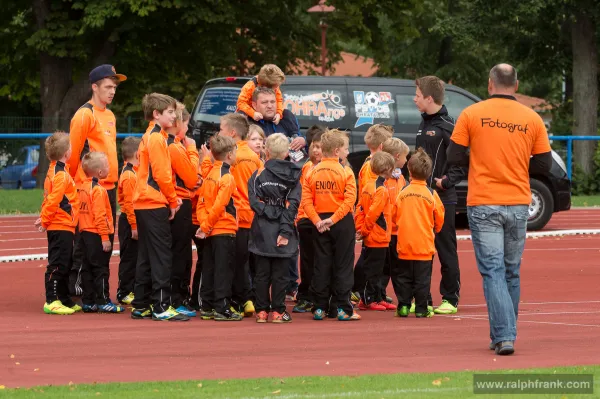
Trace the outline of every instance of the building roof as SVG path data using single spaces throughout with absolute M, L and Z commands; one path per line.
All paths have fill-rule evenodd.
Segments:
M 368 77 L 372 76 L 377 72 L 377 68 L 373 59 L 346 52 L 341 53 L 342 60 L 334 64 L 327 74 L 329 76 L 355 76 Z M 312 64 L 307 64 L 301 61 L 295 71 L 299 75 L 320 74 L 321 68 Z
M 530 108 L 531 108 L 537 112 L 547 112 L 552 109 L 552 105 L 548 104 L 545 99 L 524 95 L 516 92 L 515 97 L 518 102 Z

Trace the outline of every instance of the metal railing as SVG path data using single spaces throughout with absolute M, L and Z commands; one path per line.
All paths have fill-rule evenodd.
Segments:
M 600 136 L 549 136 L 550 140 L 565 141 L 567 146 L 566 153 L 566 165 L 568 178 L 572 181 L 573 157 L 573 141 L 585 141 L 592 140 L 596 141 L 600 140 Z

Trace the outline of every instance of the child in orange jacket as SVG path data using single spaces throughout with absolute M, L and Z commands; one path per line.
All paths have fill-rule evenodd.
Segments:
M 40 217 L 35 223 L 39 230 L 47 233 L 48 245 L 48 263 L 45 275 L 45 281 L 46 301 L 43 307 L 44 312 L 48 314 L 71 314 L 82 309 L 70 299 L 67 285 L 69 272 L 72 260 L 73 244 L 75 228 L 78 224 L 79 206 L 79 200 L 74 180 L 69 173 L 67 162 L 71 153 L 69 135 L 63 132 L 56 132 L 46 140 L 45 147 L 47 157 L 51 161 L 44 184 L 44 199 L 42 204 Z
M 281 91 L 279 87 L 285 82 L 285 76 L 282 70 L 274 64 L 265 64 L 260 70 L 258 75 L 254 77 L 243 86 L 238 98 L 236 111 L 244 113 L 256 121 L 263 120 L 263 115 L 252 108 L 252 99 L 254 91 L 258 86 L 262 86 L 271 88 L 275 91 L 276 97 L 276 104 L 277 108 L 273 123 L 278 124 L 283 117 L 283 99 Z
M 217 321 L 242 321 L 242 316 L 231 307 L 232 283 L 234 267 L 236 234 L 238 229 L 237 212 L 232 195 L 236 189 L 236 184 L 230 169 L 236 158 L 236 147 L 235 142 L 232 138 L 219 135 L 211 137 L 210 146 L 214 162 L 201 187 L 201 193 L 197 207 L 197 216 L 200 226 L 196 234 L 197 238 L 204 239 L 202 281 L 200 293 L 202 300 L 200 316 L 203 320 L 213 319 Z
M 444 218 L 444 207 L 436 191 L 429 187 L 426 181 L 432 171 L 432 160 L 420 147 L 408 162 L 408 167 L 411 178 L 411 183 L 400 191 L 396 201 L 395 216 L 398 228 L 398 237 L 397 250 L 399 261 L 392 270 L 392 282 L 398 301 L 397 316 L 408 317 L 412 297 L 415 297 L 415 311 L 416 317 L 432 317 L 434 313 L 428 309 L 427 303 L 430 290 L 433 257 L 435 253 L 435 232 L 439 232 L 443 226 Z
M 395 310 L 396 306 L 383 300 L 380 287 L 383 270 L 391 235 L 391 204 L 388 190 L 385 186 L 385 181 L 391 177 L 395 164 L 393 156 L 384 152 L 377 152 L 371 159 L 371 172 L 379 177 L 374 181 L 369 181 L 364 187 L 357 210 L 355 218 L 357 240 L 363 240 L 364 250 L 364 262 L 363 267 L 365 278 L 365 286 L 360 290 L 361 298 L 358 309 L 383 311 L 388 310 Z
M 103 179 L 109 174 L 109 165 L 107 155 L 101 152 L 90 152 L 82 158 L 82 167 L 87 179 L 81 184 L 79 192 L 80 200 L 80 215 L 79 226 L 82 248 L 84 255 L 82 271 L 83 297 L 83 311 L 87 313 L 97 312 L 112 313 L 120 313 L 124 311 L 123 307 L 113 304 L 110 299 L 109 284 L 109 265 L 112 252 L 112 246 L 109 235 L 114 234 L 114 228 L 110 203 L 107 191 L 103 186 L 99 184 L 99 180 Z
M 120 247 L 119 278 L 117 293 L 117 301 L 125 305 L 130 305 L 134 297 L 134 285 L 138 251 L 138 236 L 137 225 L 133 205 L 133 196 L 137 182 L 137 178 L 136 174 L 139 163 L 138 154 L 138 148 L 141 140 L 136 137 L 132 136 L 125 138 L 121 146 L 122 156 L 125 164 L 122 169 L 118 184 L 118 190 L 117 195 L 121 212 L 118 222 L 118 235 Z

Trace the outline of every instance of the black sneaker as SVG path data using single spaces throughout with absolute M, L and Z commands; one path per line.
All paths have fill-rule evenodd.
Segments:
M 512 355 L 514 352 L 514 346 L 513 341 L 503 341 L 498 343 L 497 342 L 495 349 L 495 353 L 499 355 Z
M 217 321 L 240 321 L 244 318 L 241 315 L 234 311 L 230 309 L 227 309 L 221 313 L 217 312 L 215 312 L 214 316 L 214 320 Z
M 141 308 L 139 309 L 133 309 L 131 314 L 131 318 L 134 319 L 152 319 L 152 313 L 150 309 L 146 308 Z
M 200 318 L 203 320 L 211 320 L 215 318 L 215 310 L 213 309 L 208 310 L 204 309 L 201 309 L 199 312 Z
M 167 310 L 161 313 L 152 312 L 152 319 L 156 321 L 188 321 L 191 319 L 184 314 L 178 313 L 171 305 Z

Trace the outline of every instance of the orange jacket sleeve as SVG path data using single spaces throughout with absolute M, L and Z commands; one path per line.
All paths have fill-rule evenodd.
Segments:
M 52 222 L 54 216 L 58 210 L 60 203 L 64 197 L 68 182 L 65 173 L 58 173 L 53 176 L 52 185 L 52 190 L 45 197 L 42 204 L 41 215 L 42 227 L 47 228 Z
M 106 203 L 108 202 L 106 190 L 99 186 L 95 186 L 90 193 L 92 205 L 92 209 L 91 209 L 95 226 L 98 232 L 101 237 L 102 241 L 108 241 L 109 239 L 110 229 L 107 222 Z
M 354 215 L 355 227 L 356 231 L 361 231 L 363 228 L 365 220 L 365 214 L 363 208 L 361 204 L 359 204 L 356 209 L 355 216 Z
M 201 224 L 201 228 L 203 232 L 208 233 L 212 230 L 214 226 L 226 210 L 226 206 L 231 200 L 233 193 L 236 188 L 235 180 L 231 174 L 226 174 L 219 180 L 218 187 L 218 191 L 214 202 L 211 208 L 206 210 L 206 217 L 202 219 L 198 218 Z
M 179 145 L 172 144 L 168 146 L 170 154 L 172 168 L 175 172 L 183 181 L 187 188 L 192 189 L 197 185 L 198 180 L 197 171 L 198 169 L 199 155 L 197 150 L 195 144 L 185 147 L 185 152 L 182 151 Z
M 283 96 L 281 91 L 279 87 L 275 90 L 276 98 L 276 113 L 281 117 L 279 118 L 283 118 Z
M 344 200 L 341 206 L 336 211 L 331 218 L 334 224 L 336 223 L 344 217 L 350 212 L 351 212 L 356 202 L 356 183 L 354 175 L 348 167 L 346 167 L 346 177 L 344 193 Z
M 198 224 L 201 228 L 201 221 L 206 220 L 207 216 L 207 211 L 204 199 L 204 184 L 203 187 L 202 185 L 197 193 L 198 197 L 196 207 L 196 216 Z M 209 233 L 204 230 L 202 230 L 206 233 Z
M 238 97 L 237 104 L 237 110 L 242 112 L 251 117 L 254 118 L 255 111 L 252 107 L 252 96 L 256 87 L 253 80 L 249 80 L 242 88 Z
M 470 128 L 470 117 L 468 112 L 463 111 L 460 115 L 453 130 L 451 137 L 451 140 L 457 144 L 466 147 L 470 146 L 470 136 L 469 132 Z
M 124 180 L 122 186 L 124 201 L 121 211 L 125 213 L 132 230 L 137 230 L 136 219 L 133 206 L 133 197 L 136 187 L 136 179 L 134 175 L 129 171 L 129 177 Z
M 311 180 L 311 176 L 306 176 L 305 183 L 302 187 L 301 206 L 307 216 L 312 222 L 315 225 L 321 221 L 320 217 L 316 211 L 313 198 L 314 196 Z
M 389 200 L 389 195 L 386 188 L 382 186 L 376 190 L 373 196 L 372 204 L 366 212 L 364 219 L 364 223 L 361 230 L 361 234 L 366 237 L 370 234 L 376 222 L 379 217 L 384 211 L 386 205 Z
M 87 138 L 87 134 L 93 125 L 94 122 L 92 112 L 84 108 L 78 111 L 79 116 L 76 114 L 72 119 L 70 125 L 70 130 L 69 135 L 71 147 L 71 156 L 67 163 L 69 164 L 69 172 L 73 178 L 77 173 L 81 157 L 81 154 L 84 148 Z
M 434 229 L 436 233 L 439 233 L 443 227 L 445 215 L 445 210 L 442 202 L 437 192 L 435 190 L 434 193 Z
M 150 134 L 148 140 L 148 144 L 149 162 L 152 169 L 152 174 L 159 187 L 161 192 L 167 200 L 171 208 L 177 208 L 177 197 L 172 179 L 172 168 L 171 168 L 167 145 L 163 136 L 159 134 Z
M 202 178 L 205 179 L 208 175 L 212 167 L 212 162 L 210 158 L 211 157 L 205 157 L 203 161 L 200 166 L 200 173 Z

